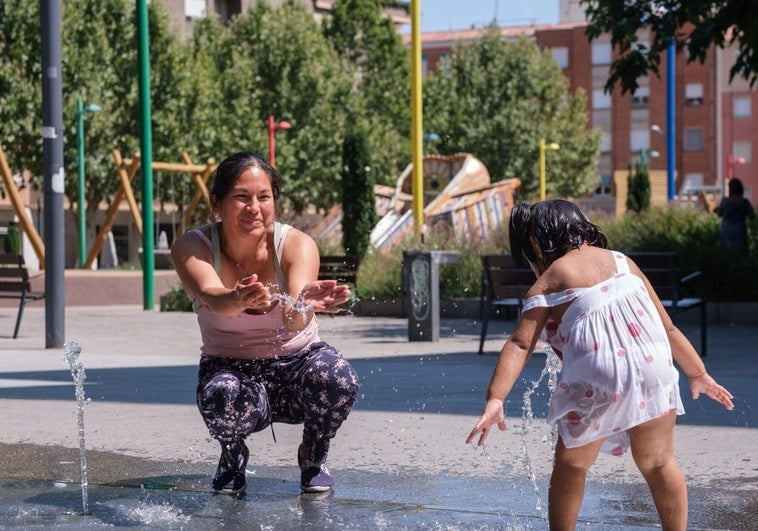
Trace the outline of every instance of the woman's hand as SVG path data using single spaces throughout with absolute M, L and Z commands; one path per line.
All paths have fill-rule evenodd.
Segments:
M 233 298 L 240 303 L 245 310 L 266 310 L 270 308 L 272 303 L 272 297 L 269 288 L 258 280 L 258 276 L 255 274 L 239 280 L 232 294 Z
M 496 424 L 501 431 L 506 431 L 506 425 L 504 420 L 503 401 L 495 398 L 490 398 L 485 404 L 484 412 L 467 439 L 466 444 L 473 442 L 477 435 L 481 432 L 477 445 L 482 446 L 489 433 L 492 425 Z
M 348 301 L 350 296 L 350 290 L 348 285 L 343 284 L 339 284 L 334 280 L 316 280 L 306 285 L 301 292 L 300 298 L 305 305 L 311 307 L 314 312 L 335 313 L 340 310 L 340 306 Z
M 719 384 L 707 373 L 703 373 L 702 375 L 689 378 L 689 383 L 693 399 L 698 399 L 700 394 L 704 393 L 714 400 L 722 404 L 726 409 L 731 410 L 734 408 L 732 401 L 733 396 L 729 391 Z

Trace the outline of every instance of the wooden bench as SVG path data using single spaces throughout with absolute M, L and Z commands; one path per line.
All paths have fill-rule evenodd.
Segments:
M 350 284 L 354 287 L 356 283 L 358 268 L 361 260 L 356 256 L 350 255 L 322 255 L 320 258 L 320 265 L 318 277 L 319 280 L 336 280 L 341 283 L 346 283 Z
M 501 309 L 514 310 L 517 316 L 520 311 L 524 295 L 536 280 L 536 276 L 531 269 L 518 265 L 511 254 L 486 254 L 481 256 L 482 268 L 482 275 L 480 301 L 480 316 L 482 323 L 478 353 L 482 354 L 489 323 L 492 313 Z
M 17 338 L 26 302 L 30 300 L 38 300 L 44 298 L 45 292 L 33 291 L 31 287 L 31 279 L 41 275 L 42 273 L 30 276 L 25 263 L 23 255 L 19 254 L 0 254 L 0 298 L 8 298 L 20 300 L 13 338 Z
M 625 254 L 634 261 L 649 280 L 653 288 L 672 318 L 685 311 L 692 309 L 700 309 L 700 355 L 705 358 L 707 350 L 707 301 L 702 274 L 699 270 L 682 277 L 678 260 L 678 255 L 674 252 L 634 252 Z M 510 254 L 481 255 L 482 265 L 482 280 L 480 302 L 480 314 L 482 326 L 478 353 L 482 354 L 489 321 L 493 310 L 504 308 L 520 311 L 524 295 L 537 278 L 530 269 L 519 266 Z
M 679 314 L 688 310 L 695 309 L 700 309 L 700 356 L 705 358 L 707 351 L 707 301 L 704 278 L 701 271 L 695 271 L 685 276 L 682 276 L 677 253 L 666 251 L 658 252 L 633 252 L 625 253 L 630 259 L 634 261 L 649 281 L 662 303 L 673 319 Z

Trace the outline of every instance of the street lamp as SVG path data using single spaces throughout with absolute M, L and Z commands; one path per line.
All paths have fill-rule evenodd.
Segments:
M 276 122 L 274 115 L 269 115 L 268 120 L 268 137 L 269 159 L 269 164 L 273 167 L 275 167 L 275 132 L 280 129 L 285 130 L 291 129 L 292 126 L 289 122 L 285 121 Z
M 734 177 L 734 168 L 735 164 L 742 164 L 746 163 L 746 159 L 743 157 L 737 157 L 735 158 L 733 153 L 729 153 L 727 159 L 727 168 L 726 177 L 728 181 Z
M 78 187 L 78 199 L 79 203 L 78 214 L 79 236 L 79 261 L 80 267 L 83 267 L 86 260 L 86 231 L 85 208 L 85 165 L 84 156 L 85 152 L 84 143 L 84 116 L 85 112 L 98 112 L 103 109 L 97 104 L 90 104 L 85 107 L 81 98 L 77 98 L 76 106 L 77 136 Z
M 546 200 L 546 160 L 545 152 L 549 150 L 556 150 L 560 149 L 560 145 L 554 142 L 547 144 L 544 138 L 541 138 L 539 142 L 539 162 L 540 194 L 540 200 Z

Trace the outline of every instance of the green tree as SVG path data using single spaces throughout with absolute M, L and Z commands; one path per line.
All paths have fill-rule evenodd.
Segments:
M 634 170 L 630 164 L 629 170 L 628 191 L 626 206 L 627 210 L 639 213 L 649 209 L 651 204 L 651 191 L 649 173 L 647 165 L 642 163 L 634 163 Z
M 514 41 L 505 41 L 494 26 L 480 41 L 456 48 L 448 64 L 429 77 L 425 87 L 424 113 L 427 130 L 437 133 L 440 137 L 437 147 L 440 153 L 469 152 L 481 159 L 494 181 L 513 177 L 521 179 L 523 193 L 534 194 L 539 186 L 539 138 L 560 144 L 561 149 L 551 153 L 548 192 L 566 197 L 587 195 L 597 184 L 595 165 L 599 154 L 599 134 L 587 130 L 586 97 L 582 91 L 569 96 L 567 83 L 560 68 L 548 53 L 540 51 L 537 45 L 524 38 Z
M 722 48 L 734 45 L 738 46 L 739 51 L 730 72 L 730 80 L 737 76 L 743 76 L 753 87 L 758 80 L 758 19 L 755 15 L 755 4 L 748 0 L 722 0 L 715 2 L 711 0 L 664 0 L 653 2 L 623 2 L 608 0 L 582 0 L 589 23 L 586 32 L 591 41 L 605 34 L 610 34 L 612 43 L 620 54 L 611 64 L 611 72 L 605 88 L 610 92 L 616 84 L 620 84 L 622 92 L 634 92 L 638 86 L 637 80 L 651 72 L 658 75 L 661 55 L 668 48 L 672 35 L 676 40 L 677 52 L 687 50 L 688 61 L 703 61 L 713 46 Z M 652 31 L 649 45 L 642 45 L 638 39 L 638 31 L 646 28 Z
M 391 20 L 381 14 L 382 7 L 396 3 L 388 0 L 340 0 L 335 3 L 331 16 L 324 26 L 324 34 L 339 55 L 343 68 L 350 73 L 353 87 L 349 97 L 343 102 L 354 120 L 361 120 L 369 124 L 368 133 L 374 163 L 373 167 L 376 178 L 384 184 L 394 184 L 400 172 L 409 162 L 410 112 L 409 98 L 410 70 L 407 51 Z
M 370 235 L 373 228 L 379 222 L 375 207 L 374 185 L 375 181 L 371 164 L 371 155 L 368 142 L 368 137 L 364 129 L 357 126 L 350 129 L 346 135 L 343 145 L 342 200 L 343 220 L 342 218 L 343 246 L 346 253 L 364 257 L 370 245 Z
M 351 83 L 348 75 L 342 68 L 334 50 L 326 40 L 314 18 L 297 2 L 289 0 L 275 10 L 264 3 L 233 19 L 216 45 L 214 57 L 216 68 L 214 73 L 221 81 L 218 110 L 230 135 L 226 151 L 244 148 L 264 154 L 268 151 L 266 122 L 269 115 L 292 123 L 292 129 L 278 134 L 276 141 L 276 164 L 284 179 L 283 206 L 299 213 L 307 207 L 327 208 L 340 199 L 339 179 L 341 163 L 342 133 L 347 114 L 340 104 L 350 92 Z
M 108 202 L 119 185 L 111 152 L 117 148 L 127 157 L 138 151 L 137 55 L 134 4 L 125 0 L 64 0 L 62 8 L 62 72 L 65 193 L 72 203 L 78 205 L 77 180 L 76 101 L 79 97 L 87 103 L 96 103 L 102 107 L 102 112 L 86 117 L 86 197 L 88 214 L 94 213 L 102 202 Z M 0 120 L 3 124 L 2 142 L 8 158 L 15 169 L 28 168 L 32 173 L 33 186 L 42 186 L 42 147 L 39 132 L 42 113 L 41 90 L 41 50 L 39 2 L 32 0 L 0 1 Z M 151 80 L 155 158 L 178 157 L 176 117 L 179 113 L 167 106 L 174 105 L 181 91 L 181 63 L 177 60 L 178 48 L 168 28 L 168 19 L 157 1 L 150 4 Z M 139 199 L 140 185 L 138 177 L 134 183 L 134 190 Z

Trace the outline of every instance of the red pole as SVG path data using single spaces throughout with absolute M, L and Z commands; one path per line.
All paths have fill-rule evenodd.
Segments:
M 268 162 L 273 168 L 275 165 L 275 119 L 273 115 L 268 115 L 268 138 L 269 158 Z

